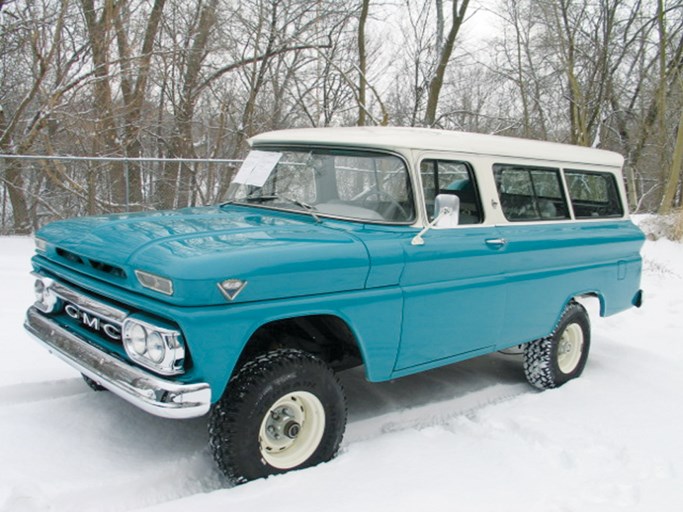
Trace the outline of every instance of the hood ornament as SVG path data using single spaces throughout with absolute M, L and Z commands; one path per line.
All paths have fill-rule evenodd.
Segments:
M 239 279 L 233 279 L 228 279 L 218 283 L 218 287 L 221 292 L 229 301 L 233 301 L 241 292 L 247 285 L 247 281 L 243 281 Z

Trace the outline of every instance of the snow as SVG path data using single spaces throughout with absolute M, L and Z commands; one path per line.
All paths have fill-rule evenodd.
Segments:
M 128 511 L 163 512 L 194 510 L 205 512 L 232 510 L 265 511 L 431 510 L 522 511 L 683 511 L 683 411 L 679 392 L 683 387 L 683 245 L 664 240 L 648 241 L 643 249 L 645 306 L 603 320 L 591 305 L 593 332 L 591 354 L 584 376 L 555 391 L 537 392 L 525 383 L 519 359 L 498 354 L 385 383 L 368 384 L 358 368 L 341 375 L 349 398 L 349 424 L 340 455 L 328 464 L 231 488 L 216 470 L 207 447 L 206 418 L 178 421 L 154 418 L 106 392 L 96 393 L 87 388 L 76 372 L 38 346 L 22 329 L 24 311 L 33 299 L 29 260 L 34 246 L 29 238 L 0 238 L 0 324 L 5 327 L 0 335 L 6 361 L 0 376 L 0 512 Z

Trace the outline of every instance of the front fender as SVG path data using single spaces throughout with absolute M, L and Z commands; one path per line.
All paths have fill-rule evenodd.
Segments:
M 367 378 L 372 381 L 382 381 L 391 377 L 399 345 L 402 308 L 402 295 L 398 287 L 349 292 L 320 296 L 203 308 L 177 308 L 170 314 L 178 323 L 185 336 L 192 362 L 191 379 L 210 383 L 213 402 L 217 401 L 222 395 L 241 355 L 252 335 L 262 326 L 271 322 L 305 316 L 324 315 L 335 316 L 345 322 L 356 339 L 366 370 Z

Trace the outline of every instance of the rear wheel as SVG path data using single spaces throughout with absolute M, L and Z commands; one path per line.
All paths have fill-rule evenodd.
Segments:
M 293 349 L 281 349 L 259 356 L 244 365 L 230 382 L 225 394 L 213 407 L 209 422 L 210 442 L 217 465 L 233 482 L 238 483 L 315 465 L 331 459 L 338 450 L 346 424 L 346 401 L 341 385 L 334 373 L 323 361 L 308 353 Z
M 550 336 L 527 343 L 524 348 L 524 367 L 527 380 L 534 386 L 540 389 L 546 389 L 558 387 L 570 380 L 580 376 L 586 364 L 590 346 L 590 324 L 589 317 L 585 309 L 578 303 L 572 301 L 566 308 L 555 329 Z

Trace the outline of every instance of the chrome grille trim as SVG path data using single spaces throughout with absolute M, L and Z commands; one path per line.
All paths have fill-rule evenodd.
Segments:
M 24 326 L 33 337 L 52 353 L 64 360 L 78 371 L 98 382 L 117 395 L 143 410 L 161 417 L 179 419 L 198 417 L 207 413 L 210 409 L 212 392 L 209 383 L 184 383 L 166 379 L 153 375 L 93 346 L 83 337 L 66 329 L 34 308 L 29 308 Z
M 125 319 L 129 316 L 130 312 L 126 310 L 106 304 L 95 298 L 89 295 L 76 290 L 57 281 L 53 281 L 49 288 L 61 299 L 66 302 L 74 304 L 81 310 L 85 312 L 99 317 L 107 321 L 115 324 L 121 327 Z M 35 272 L 31 272 L 31 275 L 39 279 L 43 279 L 48 278 L 48 276 Z

